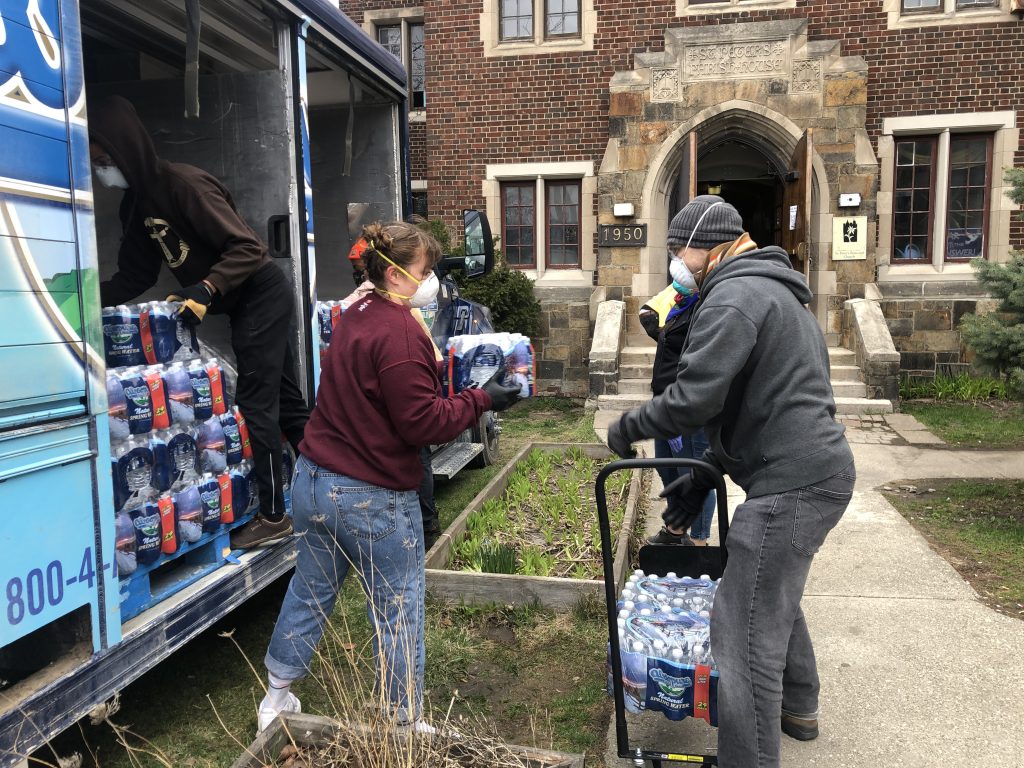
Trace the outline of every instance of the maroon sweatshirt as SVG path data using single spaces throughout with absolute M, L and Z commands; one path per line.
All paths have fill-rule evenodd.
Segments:
M 393 490 L 413 490 L 419 487 L 424 472 L 418 455 L 422 446 L 450 441 L 472 425 L 491 407 L 490 397 L 480 389 L 468 390 L 448 399 L 442 398 L 433 345 L 407 308 L 373 293 L 347 309 L 337 322 L 321 373 L 317 401 L 305 430 L 300 453 L 327 470 Z

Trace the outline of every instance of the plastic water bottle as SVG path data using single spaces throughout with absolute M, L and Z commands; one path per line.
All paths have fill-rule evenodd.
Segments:
M 144 370 L 142 375 L 149 389 L 153 415 L 152 428 L 156 430 L 167 429 L 170 425 L 170 415 L 167 405 L 164 382 L 162 376 L 163 371 L 161 366 L 154 366 Z
M 224 471 L 227 467 L 227 459 L 224 430 L 218 417 L 211 416 L 208 420 L 204 421 L 197 429 L 196 443 L 199 459 L 199 467 L 201 472 L 217 475 Z
M 115 520 L 115 558 L 117 575 L 122 577 L 132 575 L 137 569 L 136 544 L 136 534 L 134 525 L 128 512 L 122 511 L 117 514 Z
M 191 430 L 183 430 L 176 432 L 170 433 L 167 440 L 169 457 L 173 474 L 172 483 L 177 484 L 194 484 L 197 476 L 198 466 L 198 454 L 195 436 Z
M 153 456 L 153 466 L 151 478 L 151 485 L 157 491 L 162 493 L 170 490 L 173 483 L 175 474 L 168 444 L 169 433 L 165 431 L 159 431 L 151 434 L 149 438 L 149 446 Z
M 206 369 L 199 360 L 192 360 L 187 370 L 192 390 L 195 420 L 200 421 L 205 421 L 213 417 L 213 397 L 209 375 Z
M 226 470 L 217 477 L 220 497 L 220 520 L 221 524 L 230 524 L 235 522 L 235 513 L 233 503 L 233 486 L 230 471 Z
M 177 320 L 174 309 L 170 303 L 157 301 L 147 304 L 149 331 L 152 342 L 152 362 L 163 364 L 170 363 L 181 345 L 178 338 Z
M 101 320 L 104 339 L 105 358 L 108 367 L 121 367 L 142 365 L 146 363 L 142 347 L 138 310 L 125 305 L 101 309 Z
M 221 510 L 220 487 L 216 477 L 208 473 L 203 475 L 198 486 L 202 512 L 201 525 L 203 533 L 215 533 L 221 528 Z
M 623 684 L 625 695 L 625 705 L 627 712 L 638 713 L 644 709 L 647 691 L 648 661 L 647 650 L 644 643 L 639 640 L 634 640 L 629 645 L 628 649 L 622 653 Z
M 201 538 L 203 530 L 203 506 L 198 486 L 190 485 L 183 488 L 174 495 L 174 507 L 178 538 L 183 543 L 195 543 Z
M 108 419 L 110 438 L 115 441 L 128 439 L 131 435 L 128 420 L 127 403 L 119 376 L 108 372 L 106 379 L 106 389 L 108 401 Z
M 225 440 L 225 445 L 226 461 L 229 466 L 236 466 L 243 460 L 243 447 L 241 434 L 237 422 L 236 418 L 233 412 L 228 412 L 219 417 Z
M 174 554 L 178 549 L 176 523 L 173 500 L 173 495 L 166 493 L 161 495 L 157 501 L 157 506 L 160 519 L 161 551 L 165 554 Z
M 128 513 L 134 527 L 136 538 L 136 560 L 138 565 L 148 565 L 154 563 L 159 559 L 161 552 L 160 517 L 158 507 L 155 502 L 146 502 L 141 505 L 130 509 Z
M 121 502 L 122 507 L 140 502 L 148 497 L 152 478 L 153 462 L 153 454 L 147 441 L 136 438 L 118 444 L 114 451 L 116 465 L 114 469 L 115 481 L 115 499 Z
M 127 408 L 127 419 L 130 433 L 134 435 L 141 435 L 149 433 L 153 427 L 153 410 L 149 387 L 139 369 L 135 368 L 129 368 L 119 377 Z
M 186 427 L 191 425 L 196 421 L 192 384 L 187 370 L 181 364 L 175 364 L 164 370 L 163 376 L 166 397 L 172 423 Z
M 242 451 L 243 459 L 247 459 L 251 460 L 253 457 L 251 442 L 245 418 L 238 406 L 233 406 L 232 411 L 237 424 L 242 443 Z
M 218 360 L 213 357 L 206 362 L 205 368 L 210 384 L 212 404 L 212 414 L 219 416 L 227 412 L 227 405 L 224 388 L 223 377 L 223 370 Z

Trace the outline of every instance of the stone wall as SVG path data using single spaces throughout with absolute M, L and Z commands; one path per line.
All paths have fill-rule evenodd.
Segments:
M 536 388 L 538 394 L 555 394 L 585 397 L 589 389 L 589 374 L 586 360 L 590 348 L 593 329 L 590 300 L 593 292 L 591 288 L 535 287 L 535 293 L 542 306 L 541 329 L 538 338 L 533 339 L 537 365 L 537 377 Z
M 879 303 L 894 344 L 900 354 L 901 376 L 930 380 L 937 375 L 952 375 L 973 370 L 974 356 L 964 345 L 958 327 L 961 319 L 965 314 L 993 312 L 998 305 L 998 300 L 980 295 L 978 283 L 966 281 L 941 283 L 921 282 L 879 283 L 882 296 Z

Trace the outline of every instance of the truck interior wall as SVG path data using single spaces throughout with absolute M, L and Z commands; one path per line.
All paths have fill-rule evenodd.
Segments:
M 182 106 L 183 90 L 182 80 L 148 80 L 87 85 L 90 104 L 96 104 L 102 97 L 117 93 L 132 102 L 153 140 L 162 159 L 196 165 L 218 178 L 229 189 L 240 213 L 263 241 L 267 241 L 267 223 L 270 216 L 288 213 L 292 173 L 284 82 L 278 70 L 201 77 L 199 82 L 200 118 L 186 120 Z M 117 213 L 122 193 L 96 185 L 96 226 L 101 278 L 105 279 L 115 271 L 121 228 Z M 226 318 L 210 315 L 202 324 L 200 337 L 220 355 L 231 360 L 229 326 Z M 168 269 L 162 269 L 158 284 L 138 300 L 163 299 L 179 285 Z M 282 270 L 291 277 L 290 268 Z
M 320 299 L 344 298 L 353 288 L 352 271 L 347 260 L 348 250 L 361 233 L 363 225 L 378 220 L 386 223 L 399 217 L 397 157 L 394 127 L 394 106 L 388 103 L 356 105 L 353 134 L 351 174 L 344 175 L 348 105 L 312 107 L 310 111 L 311 168 L 314 192 L 313 202 L 316 248 L 317 291 Z

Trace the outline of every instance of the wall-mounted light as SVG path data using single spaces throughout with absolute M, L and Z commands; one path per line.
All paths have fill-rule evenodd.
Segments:
M 634 215 L 634 207 L 633 203 L 613 203 L 613 215 L 617 217 L 630 217 Z
M 713 195 L 721 195 L 722 185 L 720 181 L 716 183 L 709 183 L 708 188 L 708 194 Z
M 1010 0 L 1010 12 L 1018 19 L 1024 19 L 1024 0 Z

